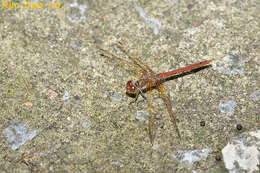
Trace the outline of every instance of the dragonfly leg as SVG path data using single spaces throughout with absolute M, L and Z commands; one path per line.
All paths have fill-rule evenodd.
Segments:
M 140 91 L 138 93 L 142 96 L 144 100 L 146 100 L 146 96 L 145 98 L 144 94 L 141 89 L 137 89 Z
M 138 99 L 138 97 L 140 93 L 138 91 L 135 96 L 135 100 L 130 102 L 130 104 L 135 103 Z
M 141 89 L 138 89 L 138 91 L 135 96 L 135 100 L 130 102 L 130 104 L 137 102 L 139 95 L 141 95 L 145 101 L 147 99 L 144 95 Z

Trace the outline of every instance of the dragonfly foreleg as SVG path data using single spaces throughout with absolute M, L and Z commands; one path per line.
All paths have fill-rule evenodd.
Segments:
M 138 95 L 140 94 L 144 99 L 145 100 L 146 100 L 146 96 L 145 98 L 144 94 L 140 88 L 138 88 L 138 92 L 139 90 Z M 137 98 L 136 99 L 137 101 Z
M 142 96 L 144 100 L 146 100 L 146 96 L 145 98 L 144 94 L 140 88 L 138 88 L 138 90 L 135 96 L 135 100 L 129 103 L 131 104 L 137 102 L 139 95 L 141 95 Z

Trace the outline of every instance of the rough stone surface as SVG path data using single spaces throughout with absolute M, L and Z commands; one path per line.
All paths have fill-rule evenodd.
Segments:
M 52 4 L 45 0 L 32 0 L 29 6 L 34 8 L 23 8 L 24 0 L 15 0 L 22 5 L 18 8 L 0 6 L 0 139 L 0 172 L 17 172 L 21 173 L 34 172 L 166 172 L 187 173 L 194 172 L 201 173 L 205 172 L 220 173 L 227 172 L 223 161 L 216 161 L 216 157 L 231 138 L 245 131 L 252 131 L 259 128 L 259 95 L 260 71 L 259 62 L 260 52 L 259 41 L 260 35 L 259 0 L 215 0 L 211 1 L 205 0 L 157 0 L 149 1 L 131 0 L 127 1 L 117 0 L 76 0 L 56 1 Z M 136 103 L 129 104 L 134 100 L 124 93 L 127 80 L 136 80 L 140 74 L 130 67 L 112 58 L 102 56 L 98 46 L 108 50 L 118 56 L 130 60 L 127 56 L 113 45 L 118 41 L 122 42 L 132 54 L 137 56 L 157 73 L 172 70 L 209 59 L 213 60 L 210 67 L 181 76 L 177 76 L 163 84 L 173 108 L 182 137 L 178 138 L 163 102 L 158 101 L 160 96 L 155 89 L 152 93 L 152 115 L 154 122 L 153 130 L 155 134 L 153 147 L 150 142 L 147 123 L 148 116 L 142 114 L 144 121 L 137 120 L 137 112 L 148 112 L 146 100 L 140 97 Z M 8 140 L 3 133 L 5 128 L 10 127 L 14 121 L 26 124 L 29 132 L 37 130 L 37 136 L 21 145 L 17 150 L 13 151 Z M 178 151 L 198 150 L 209 147 L 212 151 L 206 159 L 192 165 L 192 169 L 181 167 L 179 162 L 170 156 Z M 219 104 L 221 100 L 225 103 L 230 100 L 236 103 L 232 116 L 219 110 Z M 243 128 L 239 132 L 235 126 L 240 123 Z M 205 126 L 200 126 L 201 120 L 205 121 Z M 143 9 L 138 11 L 136 7 Z
M 223 159 L 224 159 L 225 167 L 232 173 L 247 172 L 251 173 L 260 171 L 259 170 L 260 158 L 260 130 L 255 131 L 247 132 L 246 132 L 242 134 L 238 137 L 232 138 L 230 142 L 222 149 Z

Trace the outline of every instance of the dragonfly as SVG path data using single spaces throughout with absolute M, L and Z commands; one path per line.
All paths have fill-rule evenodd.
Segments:
M 116 43 L 116 45 L 119 49 L 127 55 L 132 62 L 126 60 L 98 46 L 96 47 L 104 53 L 100 55 L 108 57 L 113 58 L 133 68 L 137 73 L 138 79 L 135 83 L 130 79 L 126 84 L 126 94 L 131 97 L 135 98 L 135 103 L 140 95 L 147 101 L 148 117 L 148 132 L 151 144 L 154 140 L 153 127 L 153 119 L 151 107 L 152 103 L 151 94 L 153 89 L 157 89 L 159 92 L 162 99 L 163 100 L 169 115 L 170 119 L 174 126 L 177 134 L 180 139 L 181 135 L 177 125 L 177 121 L 175 116 L 169 99 L 165 91 L 163 84 L 167 79 L 178 74 L 179 74 L 191 71 L 195 69 L 198 69 L 210 63 L 213 60 L 207 60 L 178 69 L 156 74 L 151 68 L 144 63 L 138 58 L 129 52 L 129 50 L 120 42 Z M 147 93 L 147 97 L 143 94 Z

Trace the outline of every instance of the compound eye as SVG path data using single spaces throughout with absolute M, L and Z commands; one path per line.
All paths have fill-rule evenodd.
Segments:
M 126 87 L 126 94 L 131 97 L 134 98 L 136 97 L 137 92 L 137 88 L 136 87 L 131 80 L 127 82 Z
M 132 81 L 131 80 L 127 82 L 126 87 L 126 92 L 131 93 L 135 93 L 136 92 L 136 88 Z

